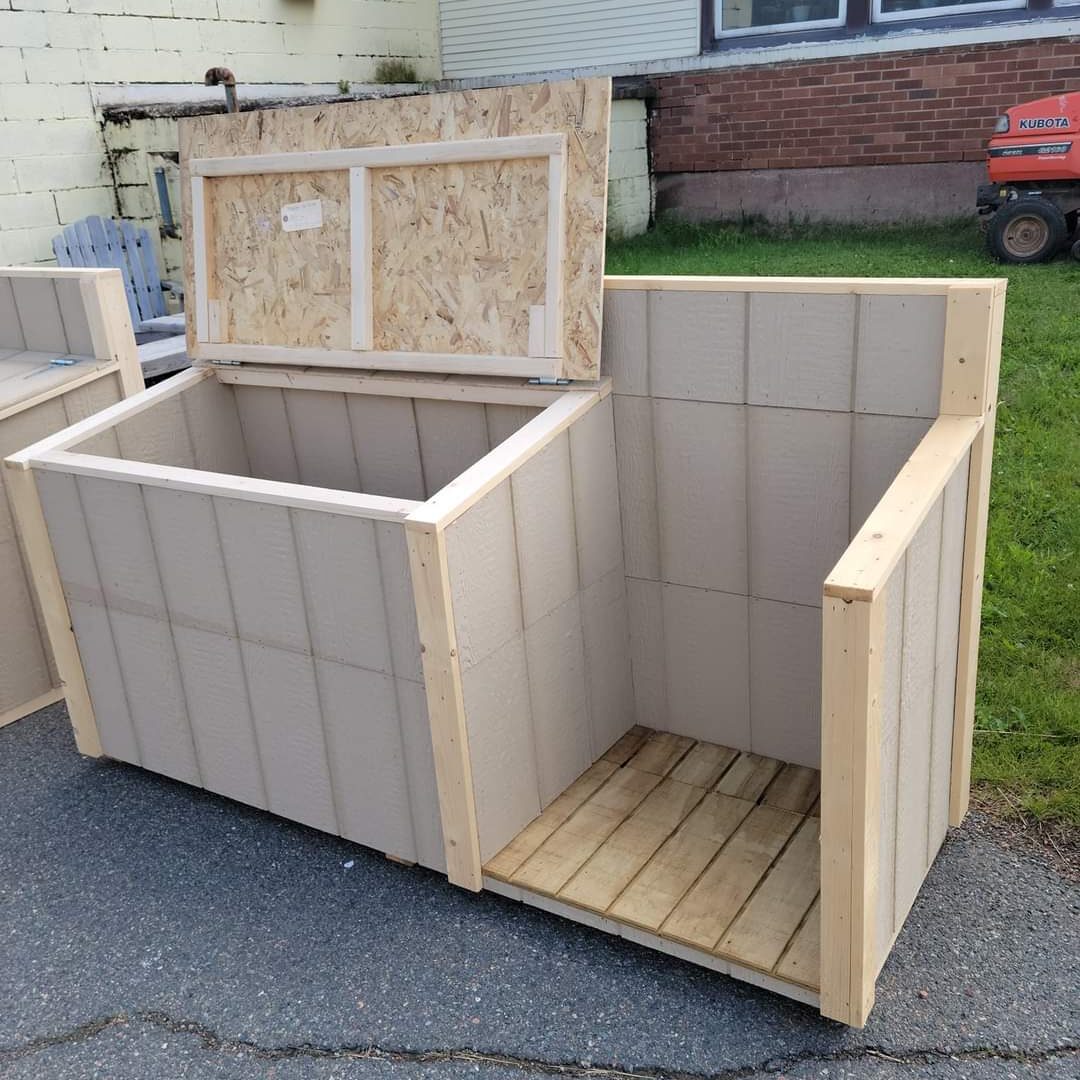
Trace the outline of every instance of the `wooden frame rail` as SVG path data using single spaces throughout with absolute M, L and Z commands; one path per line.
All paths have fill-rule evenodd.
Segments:
M 489 375 L 559 376 L 563 358 L 563 267 L 566 245 L 567 135 L 557 133 L 331 150 L 194 159 L 189 162 L 194 270 L 195 358 L 276 363 L 322 365 L 422 372 L 473 372 Z M 455 354 L 375 350 L 373 316 L 372 169 L 516 160 L 542 158 L 548 161 L 547 236 L 544 303 L 530 307 L 527 356 Z M 209 296 L 209 248 L 206 179 L 216 177 L 336 170 L 349 171 L 349 233 L 351 350 L 226 343 L 221 341 L 222 314 L 220 302 Z
M 885 585 L 958 468 L 968 463 L 959 626 L 949 782 L 949 824 L 960 825 L 968 806 L 977 660 L 991 460 L 1004 311 L 1005 281 L 937 282 L 929 279 L 909 283 L 910 291 L 941 292 L 947 299 L 940 414 L 825 580 L 823 590 L 822 699 L 822 939 L 821 1004 L 822 1014 L 861 1028 L 872 1006 L 880 960 L 874 941 L 880 851 L 882 704 L 885 643 Z M 819 291 L 840 291 L 843 282 L 827 282 Z M 877 282 L 858 283 L 858 291 L 878 291 Z

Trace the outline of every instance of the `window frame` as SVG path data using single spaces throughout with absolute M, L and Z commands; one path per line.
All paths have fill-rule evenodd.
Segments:
M 882 10 L 883 0 L 871 0 L 870 23 L 913 22 L 954 15 L 983 13 L 993 11 L 1025 9 L 1029 7 L 1028 0 L 981 0 L 977 3 L 953 3 L 935 7 L 915 8 L 903 11 L 887 12 Z
M 705 0 L 712 12 L 713 38 L 716 42 L 732 38 L 756 35 L 784 33 L 799 33 L 810 30 L 843 28 L 847 24 L 848 0 L 838 0 L 838 16 L 830 19 L 751 26 L 723 29 L 723 0 Z M 876 5 L 880 0 L 872 0 Z M 1011 3 L 1015 0 L 1004 0 Z M 1027 0 L 1019 0 L 1021 4 Z

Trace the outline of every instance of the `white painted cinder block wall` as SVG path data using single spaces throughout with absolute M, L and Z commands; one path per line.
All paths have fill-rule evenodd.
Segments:
M 615 236 L 634 236 L 646 231 L 652 214 L 653 200 L 647 145 L 647 118 L 646 105 L 643 100 L 624 99 L 614 101 L 612 107 L 607 221 L 609 233 Z
M 206 69 L 225 65 L 236 73 L 241 93 L 258 94 L 260 84 L 286 84 L 333 84 L 343 79 L 355 84 L 370 82 L 379 58 L 398 57 L 413 60 L 420 80 L 439 77 L 436 0 L 0 0 L 0 265 L 52 260 L 51 239 L 63 225 L 90 214 L 115 214 L 120 210 L 95 101 L 116 84 L 169 84 L 201 90 Z

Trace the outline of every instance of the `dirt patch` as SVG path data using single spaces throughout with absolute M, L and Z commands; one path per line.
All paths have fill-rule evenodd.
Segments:
M 1065 823 L 1040 821 L 1025 812 L 1001 789 L 986 785 L 972 788 L 972 811 L 964 825 L 990 837 L 1005 846 L 1022 854 L 1034 855 L 1049 862 L 1057 872 L 1070 881 L 1080 883 L 1080 828 Z

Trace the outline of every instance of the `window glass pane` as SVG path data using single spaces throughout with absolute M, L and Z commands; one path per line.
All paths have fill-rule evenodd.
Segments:
M 726 31 L 746 28 L 782 26 L 839 19 L 840 13 L 840 0 L 723 0 L 721 10 L 721 30 Z M 904 2 L 904 0 L 892 0 L 892 2 Z

